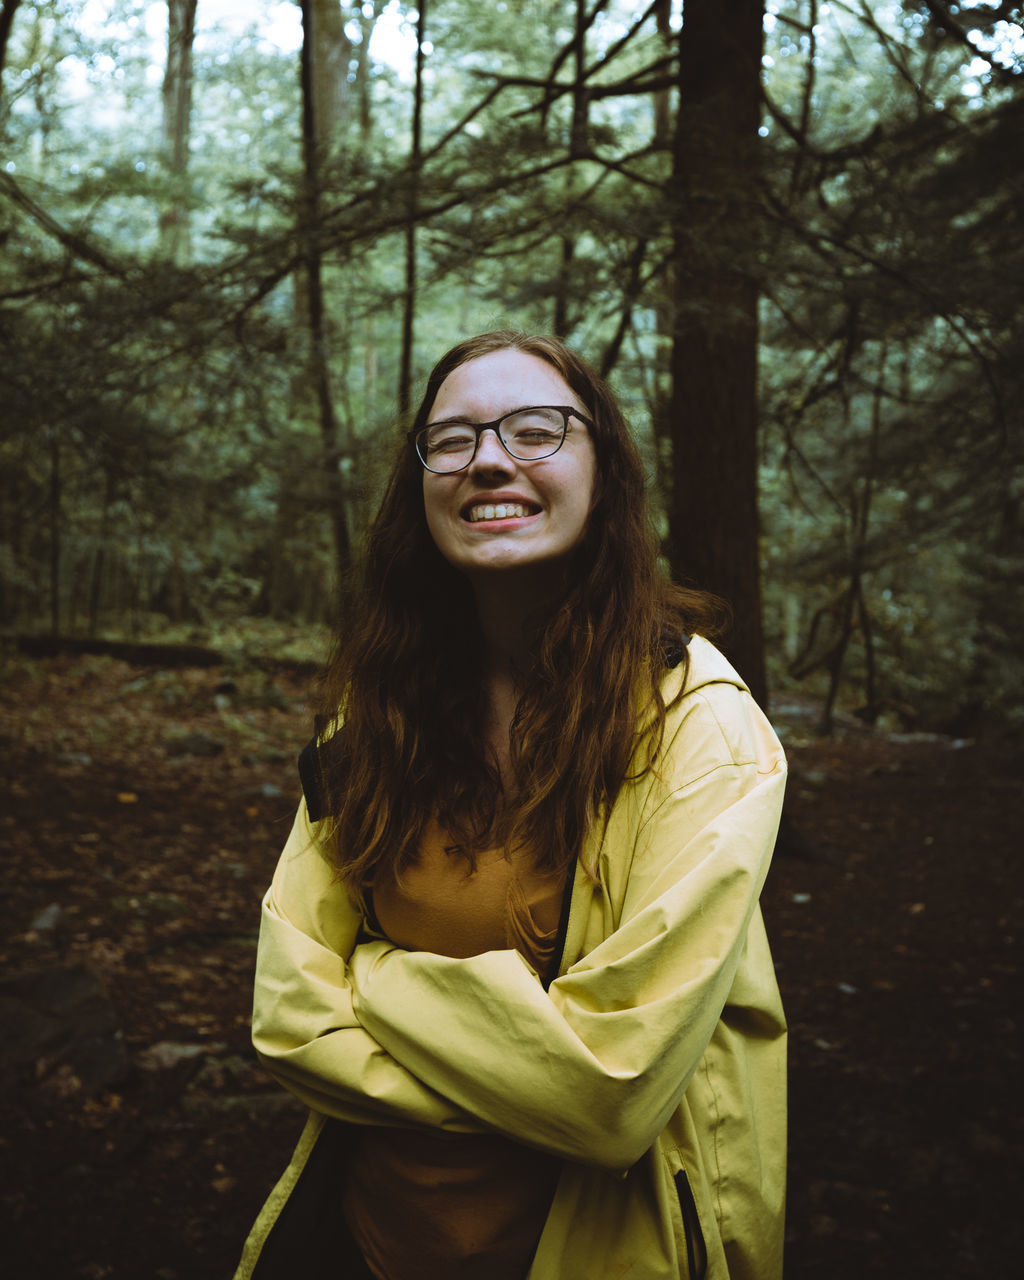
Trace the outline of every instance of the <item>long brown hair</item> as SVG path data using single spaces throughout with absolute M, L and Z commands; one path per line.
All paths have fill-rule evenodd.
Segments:
M 370 534 L 360 587 L 348 609 L 325 683 L 317 722 L 328 815 L 338 867 L 353 891 L 362 892 L 414 862 L 425 824 L 436 817 L 454 850 L 469 858 L 486 848 L 528 848 L 540 867 L 568 868 L 602 808 L 609 809 L 629 771 L 642 721 L 651 724 L 648 750 L 632 766 L 638 775 L 650 768 L 661 740 L 666 709 L 659 687 L 668 648 L 679 649 L 682 632 L 714 632 L 722 611 L 713 597 L 672 585 L 660 571 L 646 498 L 642 460 L 615 400 L 602 380 L 557 338 L 501 330 L 463 341 L 443 356 L 431 373 L 412 428 L 425 425 L 441 385 L 454 369 L 480 356 L 511 347 L 550 363 L 578 396 L 591 418 L 597 466 L 596 501 L 569 567 L 565 595 L 542 629 L 532 669 L 524 674 L 510 733 L 511 783 L 503 787 L 481 732 L 487 721 L 482 666 L 482 639 L 470 584 L 441 555 L 427 530 L 420 461 L 407 443 L 398 455 Z

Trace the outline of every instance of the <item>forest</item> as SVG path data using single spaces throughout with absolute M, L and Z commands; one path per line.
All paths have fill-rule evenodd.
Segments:
M 168 639 L 294 647 L 315 661 L 417 387 L 438 354 L 462 335 L 504 325 L 560 334 L 610 377 L 645 448 L 670 570 L 727 597 L 735 611 L 734 656 L 755 689 L 801 687 L 863 715 L 915 730 L 1020 727 L 1021 411 L 1021 157 L 1024 49 L 1019 7 L 989 3 L 700 3 L 648 2 L 510 0 L 485 7 L 459 2 L 157 3 L 3 2 L 0 197 L 0 623 L 6 633 Z
M 253 1062 L 247 1028 L 258 905 L 295 804 L 294 754 L 309 735 L 311 688 L 359 565 L 365 530 L 433 362 L 459 338 L 501 326 L 560 335 L 604 375 L 626 409 L 647 467 L 666 573 L 724 596 L 734 615 L 725 648 L 778 727 L 790 757 L 789 843 L 776 858 L 763 903 L 792 1031 L 788 1274 L 792 1279 L 999 1275 L 1024 1244 L 1012 1194 L 1020 1169 L 1018 982 L 1024 611 L 1024 8 L 994 0 L 56 0 L 0 0 L 0 824 L 5 892 L 0 899 L 0 1221 L 17 1274 L 140 1280 L 225 1276 L 302 1120 Z

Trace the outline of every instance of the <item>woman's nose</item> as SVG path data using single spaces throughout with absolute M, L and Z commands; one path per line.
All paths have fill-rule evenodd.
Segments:
M 495 428 L 487 428 L 480 434 L 479 443 L 470 470 L 481 470 L 491 473 L 497 471 L 511 473 L 515 468 L 515 463 L 502 444 Z

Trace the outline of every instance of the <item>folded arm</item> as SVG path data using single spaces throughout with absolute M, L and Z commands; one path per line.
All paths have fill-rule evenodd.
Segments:
M 352 951 L 362 920 L 319 848 L 302 804 L 262 908 L 253 1018 L 253 1043 L 263 1063 L 282 1084 L 314 1110 L 354 1123 L 426 1126 L 457 1131 L 478 1131 L 484 1126 L 393 1059 L 360 1023 L 354 1012 L 346 958 Z
M 612 934 L 553 982 L 547 993 L 519 953 L 501 950 L 462 960 L 397 949 L 380 942 L 358 945 L 351 959 L 350 990 L 356 1016 L 377 1042 L 425 1083 L 490 1126 L 524 1142 L 578 1161 L 614 1169 L 629 1168 L 652 1145 L 678 1104 L 706 1050 L 727 1001 L 741 959 L 773 842 L 781 797 L 781 777 L 757 777 L 755 765 L 722 767 L 666 799 L 634 860 L 656 860 L 644 898 Z M 693 816 L 710 808 L 715 813 L 694 831 Z
M 685 747 L 635 831 L 607 833 L 614 867 L 630 862 L 616 928 L 546 990 L 518 951 L 496 951 L 465 959 L 402 950 L 380 941 L 355 945 L 359 916 L 319 852 L 302 811 L 264 906 L 254 1026 L 255 1047 L 280 1081 L 316 1109 L 359 1123 L 421 1124 L 459 1131 L 492 1129 L 573 1160 L 618 1169 L 629 1167 L 650 1146 L 676 1107 L 707 1047 L 732 988 L 773 846 L 784 786 L 784 763 L 766 725 L 759 726 L 763 750 L 750 741 L 720 743 L 721 725 L 712 705 L 698 700 L 696 714 L 685 718 Z

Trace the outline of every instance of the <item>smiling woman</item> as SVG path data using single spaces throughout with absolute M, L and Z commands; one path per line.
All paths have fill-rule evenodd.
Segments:
M 758 904 L 779 817 L 786 768 L 779 743 L 740 679 L 706 638 L 716 622 L 715 602 L 669 584 L 659 573 L 638 454 L 610 390 L 559 340 L 502 331 L 461 342 L 436 365 L 371 532 L 364 580 L 327 679 L 317 735 L 299 761 L 305 797 L 264 905 L 254 1007 L 253 1042 L 267 1066 L 312 1112 L 291 1165 L 248 1240 L 237 1280 L 331 1273 L 382 1280 L 608 1280 L 618 1276 L 779 1280 L 785 1155 L 784 1023 Z
M 559 590 L 566 559 L 582 538 L 593 501 L 596 459 L 584 409 L 559 373 L 546 361 L 525 351 L 507 348 L 476 356 L 452 371 L 441 386 L 427 425 L 416 433 L 420 455 L 424 462 L 423 493 L 427 527 L 441 555 L 473 583 L 479 608 L 483 593 L 498 591 L 507 623 L 512 589 L 520 596 L 524 620 L 537 610 L 543 597 Z M 482 419 L 489 429 L 478 432 L 474 424 Z M 546 407 L 566 404 L 564 414 Z M 500 583 L 493 581 L 495 571 L 504 574 Z M 507 574 L 518 569 L 513 583 Z

